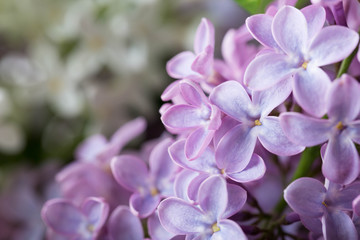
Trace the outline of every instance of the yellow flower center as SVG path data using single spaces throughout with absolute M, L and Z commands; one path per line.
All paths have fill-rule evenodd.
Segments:
M 87 230 L 90 232 L 94 232 L 95 228 L 93 224 L 88 224 L 87 226 Z
M 301 66 L 302 68 L 306 70 L 308 65 L 308 61 L 305 61 Z
M 325 202 L 326 201 L 322 201 L 322 203 L 325 207 L 329 207 L 328 206 Z
M 218 223 L 214 223 L 211 228 L 212 228 L 213 233 L 220 231 L 220 229 L 217 224 Z
M 261 126 L 263 124 L 259 121 L 261 120 L 255 120 L 254 122 L 255 126 Z
M 337 123 L 339 124 L 336 125 L 336 127 L 338 130 L 342 130 L 344 127 L 344 126 L 341 121 Z
M 152 196 L 155 196 L 159 194 L 159 191 L 154 187 L 152 188 L 151 188 L 150 192 Z

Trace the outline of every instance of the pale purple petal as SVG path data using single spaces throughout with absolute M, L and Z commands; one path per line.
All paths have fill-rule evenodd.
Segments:
M 85 216 L 69 201 L 64 199 L 53 199 L 46 202 L 43 207 L 41 213 L 42 218 L 46 225 L 50 227 L 54 231 L 60 234 L 73 235 L 77 234 L 78 231 L 82 224 L 85 220 Z
M 301 11 L 305 17 L 307 22 L 308 30 L 308 34 L 309 40 L 313 38 L 319 33 L 323 26 L 325 22 L 326 18 L 326 14 L 324 8 L 318 5 L 309 5 L 309 6 L 302 8 Z
M 93 162 L 97 157 L 104 149 L 107 145 L 108 143 L 106 138 L 102 135 L 94 135 L 87 139 L 83 142 L 80 145 L 76 150 L 76 151 L 75 155 L 77 160 Z
M 232 173 L 239 172 L 245 168 L 248 164 L 250 160 L 254 150 L 257 138 L 256 131 L 243 124 L 239 124 L 233 128 L 223 137 L 218 146 L 216 150 L 216 157 L 217 166 L 221 169 L 225 169 L 227 173 Z
M 130 197 L 129 203 L 131 211 L 136 215 L 141 218 L 145 218 L 151 215 L 156 209 L 160 201 L 160 196 L 158 195 L 152 196 L 151 194 L 147 194 L 135 193 Z
M 248 66 L 245 72 L 244 78 L 244 82 L 246 86 L 253 90 L 259 91 L 264 90 L 273 86 L 282 80 L 291 78 L 291 74 L 294 73 L 296 65 L 290 61 L 289 57 L 283 54 L 274 53 L 273 51 L 269 53 L 265 53 L 256 57 Z
M 284 156 L 288 156 L 297 154 L 303 151 L 304 147 L 294 143 L 289 140 L 285 135 L 280 125 L 279 117 L 270 116 L 265 118 L 261 119 L 261 126 L 258 126 L 259 130 L 258 137 L 259 140 L 263 146 L 265 148 L 269 151 L 277 155 Z
M 322 227 L 321 218 L 317 218 L 305 216 L 301 216 L 301 221 L 306 228 L 310 231 L 316 234 L 322 235 Z
M 210 74 L 213 66 L 213 60 L 214 62 L 213 56 L 213 52 L 214 50 L 212 46 L 207 46 L 204 50 L 204 51 L 197 55 L 192 64 L 191 67 L 192 70 L 202 75 L 204 75 L 206 76 Z
M 191 70 L 191 66 L 196 57 L 195 54 L 189 51 L 185 51 L 187 52 L 182 52 L 177 55 L 168 61 L 166 67 L 167 73 L 172 77 L 176 79 L 186 78 L 187 77 L 192 75 L 196 75 L 196 73 Z
M 266 171 L 266 166 L 263 160 L 259 155 L 255 154 L 254 153 L 248 165 L 242 171 L 228 174 L 227 173 L 228 177 L 237 182 L 243 183 L 257 180 L 263 177 Z
M 273 22 L 273 17 L 269 15 L 265 14 L 258 14 L 248 17 L 246 20 L 246 25 L 249 31 L 253 37 L 263 45 L 272 48 L 279 48 L 278 44 L 276 42 L 273 37 L 271 30 L 272 20 Z
M 356 120 L 358 121 L 354 121 L 347 125 L 347 128 L 344 129 L 344 134 L 346 133 L 352 140 L 358 144 L 360 144 L 360 120 Z
M 147 180 L 149 176 L 148 170 L 146 165 L 144 161 L 139 158 L 135 156 L 129 155 L 122 155 L 114 158 L 111 162 L 111 169 L 114 177 L 117 182 L 121 185 L 127 189 L 131 191 L 136 192 L 140 191 L 140 189 L 147 187 Z M 136 171 L 133 170 L 136 169 Z
M 244 89 L 239 82 L 233 81 L 227 81 L 213 89 L 209 97 L 211 102 L 219 108 L 223 112 L 239 121 L 246 120 L 248 116 L 249 110 L 252 104 L 249 96 L 245 89 Z
M 198 200 L 200 207 L 205 213 L 211 219 L 215 222 L 222 218 L 223 213 L 224 213 L 227 206 L 228 200 L 228 195 L 226 182 L 224 178 L 219 175 L 215 175 L 206 179 L 200 186 L 198 194 Z
M 331 138 L 330 138 L 326 149 L 325 154 L 323 161 L 322 169 L 323 175 L 331 181 L 336 183 L 343 184 L 349 184 L 357 178 L 359 174 L 359 159 L 357 151 L 354 144 L 351 139 L 346 136 L 342 134 L 340 134 Z
M 196 54 L 198 54 L 205 50 L 206 47 L 210 46 L 214 47 L 215 38 L 214 33 L 214 27 L 212 23 L 207 19 L 206 18 L 202 18 L 201 22 L 197 29 L 195 37 L 194 46 L 194 50 Z
M 287 113 L 282 113 L 279 118 L 280 118 L 280 124 L 286 136 L 293 142 L 303 146 L 314 146 L 322 143 L 326 141 L 330 137 L 332 124 L 330 121 L 323 119 L 318 119 L 306 116 L 305 115 L 293 112 Z
M 360 195 L 358 196 L 353 200 L 352 205 L 354 212 L 357 216 L 360 216 Z
M 337 209 L 351 211 L 353 207 L 352 206 L 353 201 L 356 197 L 360 195 L 360 182 L 357 181 L 349 185 L 348 185 L 343 189 L 339 191 L 339 190 L 330 196 L 332 203 Z M 328 194 L 329 196 L 329 192 L 328 190 Z
M 186 157 L 190 160 L 193 160 L 199 157 L 210 143 L 213 137 L 215 131 L 206 129 L 205 127 L 201 126 L 189 135 L 186 141 L 185 146 L 185 153 Z
M 81 207 L 82 212 L 86 215 L 88 223 L 91 224 L 94 229 L 95 232 L 99 231 L 105 223 L 107 219 L 109 212 L 109 205 L 103 200 L 105 199 L 92 197 L 85 200 Z
M 147 223 L 148 229 L 149 234 L 152 240 L 159 240 L 170 239 L 175 236 L 173 235 L 175 234 L 170 233 L 164 229 L 160 222 L 157 211 L 155 213 L 151 215 L 148 219 Z
M 219 142 L 220 142 L 221 138 L 232 128 L 239 124 L 240 123 L 236 120 L 228 116 L 227 116 L 223 118 L 222 121 L 220 128 L 216 131 L 213 140 L 214 146 L 217 147 Z
M 276 107 L 282 103 L 287 99 L 290 94 L 292 90 L 292 86 L 291 82 L 286 79 L 279 82 L 275 85 L 265 90 L 261 91 L 253 91 L 252 96 L 252 101 L 254 105 L 260 109 L 261 113 L 261 117 L 265 117 L 266 116 Z
M 293 55 L 301 58 L 303 54 L 307 48 L 308 40 L 308 35 L 307 22 L 304 16 L 301 11 L 291 6 L 285 6 L 280 9 L 274 17 L 272 24 L 272 30 L 273 36 L 275 40 L 284 52 L 285 52 L 289 55 Z
M 323 116 L 326 112 L 327 98 L 327 92 L 331 85 L 331 81 L 325 72 L 321 69 L 313 65 L 309 64 L 306 70 L 302 69 L 295 74 L 294 80 L 293 93 L 295 98 L 298 103 L 305 111 L 314 116 L 319 117 Z
M 198 208 L 188 203 L 183 200 L 176 198 L 172 197 L 164 200 L 160 203 L 158 208 L 160 221 L 164 228 L 168 231 L 175 234 L 184 234 L 202 232 L 207 228 L 211 226 L 211 224 L 202 211 Z
M 179 85 L 180 90 L 183 97 L 185 101 L 189 104 L 200 108 L 202 103 L 207 101 L 207 98 L 204 93 L 202 89 L 197 84 L 192 82 L 189 80 L 182 80 Z
M 151 152 L 150 155 L 149 159 L 150 173 L 155 180 L 157 186 L 159 187 L 161 182 L 168 179 L 172 178 L 175 173 L 177 169 L 177 166 L 172 161 L 168 152 L 168 149 L 174 141 L 170 138 L 165 138 L 165 139 L 158 143 Z
M 358 237 L 356 229 L 351 219 L 345 212 L 339 211 L 326 211 L 324 217 L 322 218 L 324 238 L 328 240 L 339 240 L 345 239 L 343 240 L 357 239 Z
M 359 40 L 359 36 L 356 32 L 345 27 L 339 26 L 329 26 L 322 29 L 318 35 L 311 44 L 309 52 L 310 57 L 312 63 L 318 66 L 322 66 L 338 62 L 350 55 L 357 45 Z
M 328 115 L 330 119 L 334 119 L 335 121 L 339 121 L 348 122 L 355 119 L 358 115 L 360 111 L 360 100 L 359 96 L 360 88 L 359 83 L 353 78 L 347 74 L 343 74 L 340 79 L 336 79 L 332 84 L 329 90 L 328 111 Z
M 324 212 L 324 206 L 322 203 L 325 199 L 326 193 L 326 189 L 322 183 L 315 179 L 306 177 L 303 177 L 292 182 L 284 191 L 284 197 L 286 201 L 293 210 L 297 213 L 302 216 L 315 217 L 321 217 Z
M 166 127 L 182 129 L 188 129 L 196 127 L 204 123 L 206 120 L 203 115 L 204 114 L 202 110 L 202 108 L 194 107 L 194 106 L 179 104 L 181 105 L 176 105 L 171 107 L 162 115 L 161 119 L 164 124 Z
M 189 201 L 190 201 L 190 198 L 188 196 L 188 187 L 193 179 L 198 176 L 198 173 L 191 170 L 183 169 L 176 177 L 174 183 L 174 188 L 175 196 L 184 200 Z
M 142 225 L 140 221 L 137 217 L 132 214 L 127 206 L 118 206 L 112 213 L 109 219 L 108 225 L 108 229 L 110 240 L 144 240 L 144 235 Z
M 139 117 L 125 124 L 119 129 L 115 132 L 111 138 L 110 143 L 115 146 L 115 154 L 117 154 L 120 150 L 124 146 L 129 142 L 139 135 L 145 131 L 146 127 L 147 124 L 145 119 L 141 117 Z
M 233 221 L 226 219 L 220 220 L 217 224 L 220 229 L 220 231 L 216 232 L 212 235 L 211 240 L 223 240 L 236 239 L 243 240 L 247 239 L 247 237 L 238 224 L 237 224 Z
M 193 179 L 188 186 L 187 193 L 188 196 L 190 200 L 194 202 L 198 202 L 198 194 L 200 186 L 207 178 L 212 176 L 206 173 L 201 173 Z
M 180 94 L 180 89 L 179 87 L 180 79 L 169 84 L 164 91 L 161 96 L 161 99 L 164 101 L 168 101 L 172 100 L 172 99 Z
M 175 163 L 184 168 L 189 169 L 200 172 L 209 173 L 218 173 L 219 171 L 216 165 L 214 152 L 211 148 L 207 148 L 199 157 L 199 158 L 193 161 L 189 161 L 184 154 L 185 140 L 179 140 L 172 145 L 170 146 L 169 151 L 171 157 Z
M 222 219 L 228 218 L 232 216 L 236 213 L 240 211 L 246 202 L 247 196 L 247 192 L 241 187 L 237 185 L 233 184 L 227 184 L 228 200 L 227 206 L 224 213 L 222 215 Z

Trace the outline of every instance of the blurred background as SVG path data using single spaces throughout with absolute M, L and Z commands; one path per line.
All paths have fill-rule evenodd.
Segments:
M 157 137 L 164 131 L 158 111 L 161 104 L 160 95 L 166 86 L 173 81 L 166 73 L 165 66 L 168 60 L 181 51 L 193 49 L 193 41 L 196 29 L 202 17 L 208 17 L 213 23 L 216 30 L 216 50 L 219 57 L 221 40 L 228 29 L 241 27 L 247 15 L 233 0 L 0 0 L 0 239 L 43 239 L 45 230 L 40 217 L 40 210 L 44 201 L 56 195 L 56 187 L 53 183 L 55 174 L 66 164 L 72 161 L 75 147 L 88 136 L 98 133 L 110 136 L 124 123 L 139 116 L 144 116 L 149 124 L 144 139 L 151 139 Z

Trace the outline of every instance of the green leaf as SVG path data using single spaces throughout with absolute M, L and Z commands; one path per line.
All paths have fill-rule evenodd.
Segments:
M 253 15 L 253 14 L 264 13 L 267 6 L 273 0 L 235 0 L 235 2 L 248 12 Z

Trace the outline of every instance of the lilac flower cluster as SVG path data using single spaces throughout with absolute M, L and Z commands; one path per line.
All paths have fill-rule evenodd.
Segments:
M 248 239 L 357 239 L 360 235 L 360 204 L 359 157 L 356 144 L 360 144 L 360 94 L 359 76 L 354 73 L 360 61 L 360 53 L 356 53 L 359 43 L 360 17 L 360 3 L 356 0 L 330 1 L 322 0 L 299 10 L 283 1 L 270 5 L 266 13 L 250 16 L 243 27 L 227 31 L 222 44 L 223 61 L 214 57 L 215 33 L 214 27 L 208 19 L 202 19 L 195 36 L 194 51 L 186 51 L 178 54 L 167 63 L 168 74 L 177 80 L 168 86 L 161 97 L 166 102 L 160 109 L 161 119 L 167 130 L 175 136 L 163 136 L 146 144 L 140 151 L 125 151 L 121 149 L 145 129 L 145 120 L 137 119 L 120 128 L 109 141 L 99 135 L 89 138 L 78 149 L 75 162 L 65 168 L 56 177 L 64 198 L 47 201 L 42 210 L 42 217 L 48 228 L 48 237 L 52 239 L 164 240 L 169 239 L 203 240 Z M 254 38 L 260 45 L 250 44 Z

